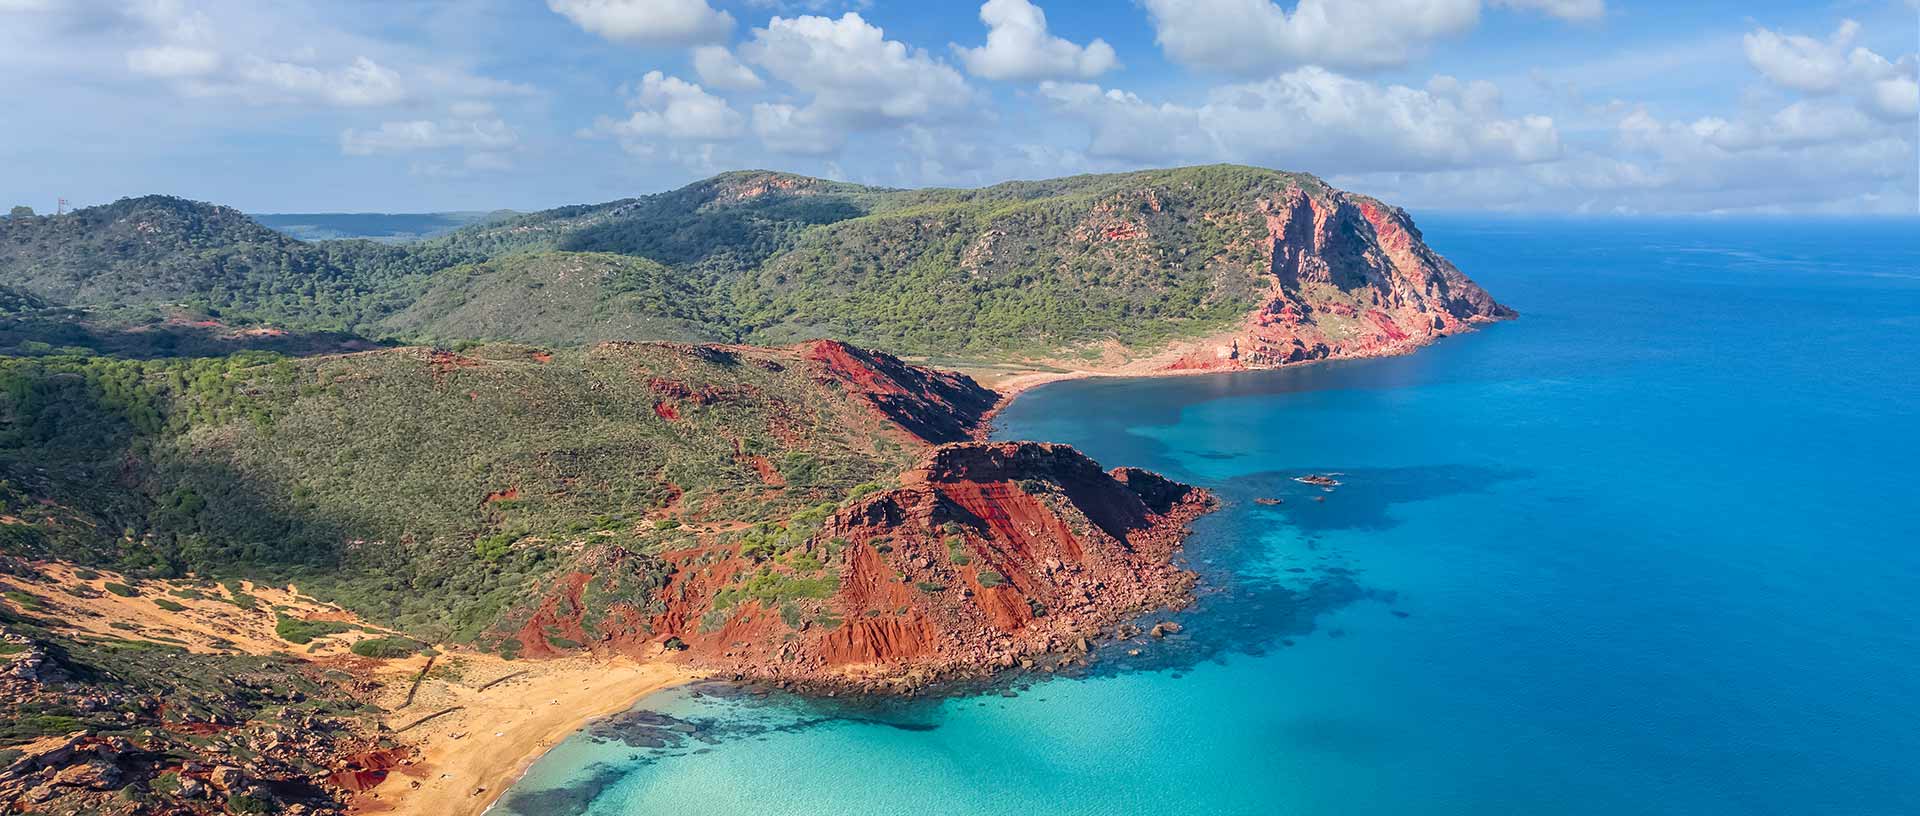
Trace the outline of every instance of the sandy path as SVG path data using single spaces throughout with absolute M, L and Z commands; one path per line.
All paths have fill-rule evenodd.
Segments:
M 40 607 L 33 614 L 59 622 L 67 634 L 113 640 L 134 640 L 178 646 L 197 653 L 291 654 L 305 658 L 346 655 L 352 642 L 376 635 L 357 629 L 326 635 L 307 645 L 292 644 L 275 634 L 279 615 L 341 622 L 364 626 L 345 610 L 303 595 L 293 587 L 277 587 L 242 581 L 235 584 L 251 599 L 248 607 L 237 605 L 231 592 L 224 586 L 192 581 L 132 580 L 112 571 L 82 571 L 70 563 L 41 561 L 32 564 L 51 584 L 0 578 L 0 588 L 33 596 Z M 135 596 L 121 596 L 107 590 L 109 583 L 135 586 Z M 86 595 L 74 595 L 70 590 L 86 589 Z
M 422 762 L 398 769 L 386 782 L 355 800 L 354 812 L 427 816 L 471 816 L 484 812 L 540 755 L 593 719 L 622 711 L 649 693 L 698 678 L 696 673 L 671 663 L 583 657 L 532 661 L 507 661 L 491 655 L 464 653 L 440 659 L 453 667 L 456 676 L 446 678 L 438 668 L 421 687 L 413 705 L 388 715 L 387 724 L 396 728 L 453 705 L 465 707 L 396 736 L 422 749 Z M 392 664 L 393 672 L 409 678 L 420 669 L 422 658 Z M 405 681 L 386 684 L 396 699 L 381 701 L 396 706 L 407 685 Z M 478 692 L 477 686 L 521 670 L 526 673 Z

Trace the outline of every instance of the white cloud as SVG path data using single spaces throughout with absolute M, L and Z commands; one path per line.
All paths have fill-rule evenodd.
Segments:
M 1493 4 L 1516 9 L 1539 11 L 1563 19 L 1577 21 L 1588 21 L 1598 19 L 1604 16 L 1606 12 L 1605 0 L 1493 0 Z
M 1859 30 L 1859 24 L 1852 20 L 1843 20 L 1836 32 L 1824 41 L 1801 35 L 1784 35 L 1762 27 L 1744 37 L 1744 50 L 1749 63 L 1770 80 L 1785 88 L 1814 93 L 1827 93 L 1838 89 L 1849 71 L 1848 49 Z
M 822 14 L 845 11 L 863 11 L 872 7 L 874 0 L 745 0 L 746 5 L 756 8 L 770 9 L 781 14 L 800 13 Z
M 726 90 L 756 90 L 764 86 L 764 82 L 751 69 L 744 65 L 724 46 L 700 46 L 693 50 L 692 57 L 695 70 L 701 81 L 708 86 Z
M 201 98 L 229 97 L 255 104 L 286 103 L 354 108 L 430 103 L 437 97 L 528 94 L 524 85 L 474 75 L 434 59 L 423 59 L 405 47 L 345 34 L 306 17 L 312 10 L 298 5 L 227 3 L 210 0 L 190 6 L 178 0 L 144 0 L 136 3 L 74 2 L 52 6 L 44 17 L 41 39 L 64 34 L 102 40 L 96 47 L 119 49 L 127 73 L 117 79 L 159 80 L 183 95 Z M 298 38 L 280 35 L 284 31 L 299 31 Z
M 710 142 L 730 140 L 742 134 L 745 118 L 722 99 L 707 92 L 699 85 L 654 71 L 644 76 L 640 87 L 629 100 L 633 113 L 624 120 L 602 119 L 589 131 L 589 135 L 614 137 L 629 148 L 657 139 Z
M 1769 81 L 1782 88 L 1812 95 L 1842 94 L 1852 98 L 1869 113 L 1889 121 L 1910 120 L 1920 112 L 1920 84 L 1916 83 L 1916 59 L 1912 54 L 1895 63 L 1866 48 L 1853 46 L 1861 27 L 1855 20 L 1843 20 L 1832 35 L 1823 40 L 1803 35 L 1784 34 L 1762 27 L 1746 35 L 1743 42 L 1747 62 Z
M 803 109 L 787 104 L 760 103 L 753 107 L 753 127 L 763 144 L 777 152 L 799 155 L 822 156 L 838 152 L 845 144 L 846 134 L 843 130 L 821 121 L 817 111 L 811 108 Z
M 1044 11 L 1026 0 L 988 0 L 980 8 L 979 17 L 989 28 L 987 43 L 977 49 L 952 45 L 970 74 L 984 78 L 999 80 L 1091 79 L 1116 67 L 1118 62 L 1113 48 L 1098 37 L 1083 47 L 1049 34 Z
M 1615 102 L 1601 143 L 1567 152 L 1557 160 L 1527 164 L 1440 171 L 1335 173 L 1328 179 L 1335 184 L 1376 194 L 1407 206 L 1630 213 L 1711 212 L 1876 212 L 1912 214 L 1920 178 L 1911 123 L 1896 124 L 1873 118 L 1846 99 L 1830 96 L 1795 101 L 1778 108 L 1757 108 L 1733 117 L 1661 118 L 1644 106 Z
M 760 122 L 803 125 L 809 135 L 799 143 L 817 147 L 843 140 L 846 132 L 952 117 L 974 106 L 975 93 L 956 69 L 920 50 L 885 38 L 885 32 L 851 11 L 837 20 L 821 17 L 773 18 L 739 49 L 742 57 L 774 78 L 811 97 L 803 108 L 782 103 L 763 115 L 756 113 L 756 129 L 765 134 Z M 830 131 L 840 134 L 831 139 L 817 138 Z
M 1374 69 L 1402 65 L 1425 52 L 1431 42 L 1467 33 L 1479 23 L 1483 0 L 1299 0 L 1291 13 L 1273 0 L 1139 0 L 1148 10 L 1160 46 L 1169 58 L 1182 64 L 1244 75 L 1309 64 L 1336 69 Z M 1590 20 L 1605 14 L 1604 0 L 1493 0 L 1495 5 L 1576 20 Z
M 1920 113 L 1920 82 L 1912 77 L 1893 77 L 1873 82 L 1871 89 L 1870 105 L 1888 118 L 1898 120 L 1911 120 Z
M 163 45 L 130 50 L 126 56 L 128 68 L 135 73 L 165 79 L 203 77 L 214 73 L 221 67 L 223 60 L 219 53 L 206 49 L 175 45 Z
M 361 55 L 345 66 L 330 68 L 252 57 L 242 60 L 235 75 L 239 82 L 238 92 L 259 101 L 319 101 L 345 107 L 358 107 L 392 105 L 408 99 L 408 91 L 399 72 Z M 203 86 L 214 90 L 220 86 Z
M 706 0 L 548 0 L 548 7 L 567 18 L 580 28 L 610 40 L 641 45 L 683 45 L 722 41 L 732 30 L 735 21 L 729 13 L 712 8 Z
M 373 130 L 346 129 L 340 137 L 342 153 L 356 156 L 453 148 L 469 148 L 480 151 L 500 151 L 513 147 L 519 141 L 516 132 L 501 119 L 388 121 Z
M 1254 73 L 1277 67 L 1312 63 L 1337 68 L 1376 68 L 1405 63 L 1433 40 L 1464 33 L 1478 24 L 1480 0 L 1301 0 L 1291 14 L 1270 0 L 1143 0 L 1157 33 L 1157 40 L 1168 56 L 1181 63 L 1237 73 Z
M 1043 83 L 1039 92 L 1059 110 L 1082 120 L 1091 128 L 1090 155 L 1154 164 L 1188 161 L 1240 161 L 1324 173 L 1486 166 L 1546 161 L 1560 156 L 1561 143 L 1552 118 L 1541 116 L 1506 117 L 1501 114 L 1498 90 L 1486 83 L 1462 83 L 1447 77 L 1437 78 L 1427 90 L 1370 83 L 1309 66 L 1262 81 L 1213 87 L 1199 105 L 1148 102 L 1131 93 L 1078 83 Z

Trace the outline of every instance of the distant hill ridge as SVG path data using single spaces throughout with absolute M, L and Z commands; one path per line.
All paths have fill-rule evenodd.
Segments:
M 1255 367 L 1311 359 L 1395 352 L 1511 313 L 1424 244 L 1407 213 L 1371 198 L 1335 190 L 1313 176 L 1229 164 L 998 184 L 980 189 L 886 189 L 767 171 L 737 171 L 656 195 L 486 219 L 406 246 L 358 240 L 302 243 L 232 209 L 160 196 L 133 198 L 68 214 L 0 223 L 0 283 L 61 305 L 92 306 L 125 316 L 189 307 L 226 320 L 417 341 L 485 339 L 556 344 L 655 339 L 782 344 L 829 336 L 896 353 L 953 359 L 1050 361 L 1090 367 L 1182 368 Z

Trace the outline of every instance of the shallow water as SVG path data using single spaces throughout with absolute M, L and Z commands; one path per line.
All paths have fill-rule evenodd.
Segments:
M 999 436 L 1072 442 L 1107 465 L 1135 464 L 1217 489 L 1227 506 L 1197 524 L 1186 555 L 1209 587 L 1179 635 L 1133 659 L 1109 650 L 1094 677 L 1041 683 L 1021 692 L 862 712 L 682 688 L 638 705 L 671 718 L 575 736 L 539 763 L 496 810 L 511 814 L 1439 814 L 1920 814 L 1920 657 L 1920 353 L 1920 231 L 1913 222 L 1423 220 L 1428 239 L 1524 317 L 1405 357 L 1238 375 L 1058 383 L 1023 396 L 1001 417 Z M 1330 493 L 1292 479 L 1325 471 L 1342 474 Z

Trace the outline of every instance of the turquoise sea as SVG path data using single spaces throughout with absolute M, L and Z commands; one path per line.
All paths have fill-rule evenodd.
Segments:
M 644 699 L 629 716 L 569 739 L 539 763 L 495 811 L 521 815 L 804 816 L 1074 814 L 1742 814 L 1920 814 L 1920 225 L 1912 221 L 1770 220 L 1533 220 L 1441 216 L 1421 221 L 1429 241 L 1523 317 L 1404 357 L 1236 375 L 1059 383 L 1024 395 L 1001 418 L 998 436 L 1072 442 L 1107 465 L 1142 465 L 1219 491 L 1226 508 L 1198 523 L 1185 555 L 1210 587 L 1177 636 L 1132 659 L 1110 649 L 1093 675 L 979 697 L 871 709 L 687 688 Z M 1300 474 L 1342 473 L 1332 493 L 1291 481 Z

